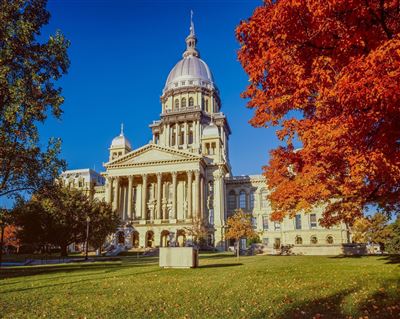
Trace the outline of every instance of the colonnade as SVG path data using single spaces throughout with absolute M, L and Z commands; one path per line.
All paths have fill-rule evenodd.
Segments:
M 199 170 L 192 170 L 181 172 L 176 171 L 170 172 L 162 172 L 151 174 L 147 174 L 120 176 L 107 176 L 106 195 L 107 201 L 112 204 L 113 209 L 120 213 L 121 220 L 170 220 L 199 218 L 202 216 L 204 196 L 204 179 Z M 179 182 L 182 186 L 180 195 L 178 200 L 178 186 Z

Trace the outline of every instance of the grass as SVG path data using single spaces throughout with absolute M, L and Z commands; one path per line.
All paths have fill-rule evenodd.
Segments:
M 227 254 L 210 254 L 201 256 L 199 269 L 160 269 L 157 264 L 158 259 L 153 257 L 137 259 L 133 256 L 122 257 L 119 261 L 37 266 L 0 269 L 0 317 L 5 318 L 157 318 L 332 318 L 400 318 L 400 268 L 398 259 L 387 257 L 344 258 L 320 256 L 267 256 L 241 257 L 240 261 Z

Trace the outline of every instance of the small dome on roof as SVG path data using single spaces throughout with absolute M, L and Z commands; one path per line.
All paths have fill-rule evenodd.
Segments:
M 121 131 L 120 135 L 119 135 L 112 140 L 111 147 L 109 148 L 122 148 L 122 147 L 130 149 L 132 148 L 130 141 L 124 136 L 123 128 L 123 124 L 121 124 Z
M 206 126 L 203 130 L 203 132 L 202 136 L 205 137 L 219 137 L 219 131 L 217 126 L 212 122 L 210 124 Z

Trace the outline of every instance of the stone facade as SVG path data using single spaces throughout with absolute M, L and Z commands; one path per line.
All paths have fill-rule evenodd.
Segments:
M 191 239 L 187 232 L 196 220 L 205 220 L 208 230 L 208 244 L 222 250 L 226 250 L 229 244 L 224 237 L 226 221 L 237 207 L 252 214 L 254 226 L 265 246 L 271 248 L 281 245 L 294 244 L 296 251 L 303 253 L 310 251 L 316 254 L 332 251 L 347 240 L 342 226 L 326 230 L 319 226 L 318 220 L 321 216 L 320 209 L 306 215 L 301 213 L 294 219 L 285 219 L 282 224 L 269 221 L 271 208 L 266 198 L 268 190 L 263 176 L 232 176 L 229 160 L 229 137 L 231 133 L 227 118 L 221 111 L 221 102 L 218 89 L 210 70 L 196 48 L 197 40 L 192 23 L 189 36 L 186 38 L 187 48 L 182 58 L 171 71 L 167 79 L 161 98 L 162 111 L 159 119 L 151 123 L 152 139 L 150 143 L 133 150 L 121 127 L 121 134 L 114 138 L 110 147 L 109 161 L 104 164 L 105 170 L 102 174 L 105 179 L 105 184 L 90 184 L 90 196 L 112 203 L 113 207 L 120 215 L 122 222 L 114 237 L 114 244 L 123 246 L 127 248 L 167 246 L 172 240 L 177 245 L 189 244 Z M 63 179 L 68 182 L 75 171 L 63 172 Z

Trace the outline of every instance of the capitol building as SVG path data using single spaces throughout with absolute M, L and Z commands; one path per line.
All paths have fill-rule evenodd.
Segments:
M 292 219 L 286 218 L 281 223 L 270 221 L 271 206 L 267 198 L 268 190 L 265 177 L 261 175 L 233 176 L 229 158 L 229 140 L 231 132 L 227 116 L 223 111 L 219 91 L 209 66 L 200 58 L 194 26 L 191 22 L 190 32 L 186 39 L 186 49 L 181 60 L 170 71 L 162 91 L 160 118 L 151 123 L 152 141 L 134 150 L 121 126 L 121 133 L 113 139 L 109 148 L 109 159 L 104 165 L 105 171 L 100 174 L 90 169 L 67 170 L 62 175 L 63 183 L 84 190 L 92 197 L 109 202 L 119 214 L 122 222 L 113 237 L 114 244 L 122 249 L 163 247 L 174 241 L 174 245 L 182 246 L 192 244 L 188 229 L 201 220 L 207 228 L 207 245 L 224 251 L 233 244 L 224 238 L 227 219 L 239 208 L 251 214 L 253 226 L 267 252 L 272 252 L 281 245 L 293 245 L 294 253 L 311 254 L 339 254 L 343 243 L 347 243 L 347 233 L 343 224 L 326 230 L 317 223 L 323 210 L 319 209 L 306 214 L 300 212 Z

